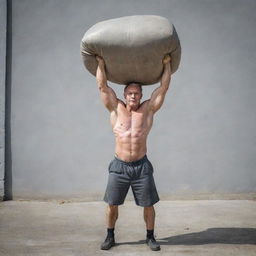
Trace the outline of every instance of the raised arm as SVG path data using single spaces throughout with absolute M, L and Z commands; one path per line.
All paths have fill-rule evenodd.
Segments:
M 161 80 L 160 85 L 160 87 L 156 88 L 153 92 L 149 101 L 148 105 L 150 110 L 154 113 L 158 110 L 159 110 L 162 105 L 171 80 L 171 67 L 170 63 L 171 59 L 169 55 L 166 55 L 164 59 L 163 58 L 164 69 Z
M 97 62 L 98 60 L 98 65 L 96 73 L 96 78 L 99 90 L 100 90 L 100 95 L 103 103 L 110 112 L 116 110 L 118 102 L 118 100 L 114 91 L 114 90 L 107 85 L 107 79 L 105 69 L 105 63 L 103 59 L 101 57 L 97 56 L 96 55 Z

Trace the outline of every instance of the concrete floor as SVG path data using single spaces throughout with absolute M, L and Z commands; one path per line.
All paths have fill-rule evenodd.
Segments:
M 156 238 L 161 245 L 161 252 L 151 252 L 144 243 L 145 229 L 142 217 L 142 208 L 135 206 L 134 202 L 128 201 L 121 207 L 116 229 L 116 241 L 118 245 L 109 251 L 102 251 L 98 248 L 105 237 L 105 202 L 61 202 L 13 201 L 0 202 L 0 255 L 48 255 L 59 256 L 84 255 L 88 256 L 103 255 L 117 255 L 128 256 L 137 255 L 166 255 L 170 256 L 193 255 L 199 256 L 214 255 L 222 256 L 229 255 L 245 256 L 250 255 L 256 256 L 256 201 L 244 200 L 198 200 L 194 201 L 161 201 L 156 206 Z

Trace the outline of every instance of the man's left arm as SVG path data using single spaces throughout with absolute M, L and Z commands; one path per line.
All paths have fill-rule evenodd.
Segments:
M 171 78 L 171 67 L 170 63 L 171 59 L 169 55 L 166 55 L 164 59 L 163 58 L 164 69 L 161 80 L 160 85 L 160 87 L 156 88 L 153 92 L 149 101 L 148 105 L 150 110 L 154 113 L 160 109 L 164 101 L 165 96 L 170 84 Z

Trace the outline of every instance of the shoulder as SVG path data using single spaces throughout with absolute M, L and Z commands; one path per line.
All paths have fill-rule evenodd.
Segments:
M 118 103 L 118 107 L 125 107 L 125 104 L 122 100 L 118 99 L 117 98 Z
M 118 99 L 117 98 L 117 103 L 116 112 L 119 112 L 126 108 L 126 106 L 124 102 L 122 100 Z
M 140 108 L 147 108 L 149 104 L 150 100 L 148 100 L 150 99 L 146 100 L 140 104 Z
M 150 99 L 147 99 L 149 100 L 144 100 L 146 101 L 142 102 L 139 108 L 141 110 L 144 112 L 150 111 Z
M 121 100 L 118 98 L 117 97 L 118 103 L 118 104 L 125 105 L 125 103 Z

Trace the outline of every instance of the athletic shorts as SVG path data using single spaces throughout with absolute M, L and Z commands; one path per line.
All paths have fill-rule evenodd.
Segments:
M 119 205 L 123 204 L 127 194 L 130 186 L 131 186 L 134 197 L 136 204 L 143 207 L 150 206 L 154 204 L 159 201 L 159 197 L 156 188 L 153 176 L 153 167 L 146 155 L 141 159 L 136 161 L 130 162 L 126 162 L 121 160 L 116 157 L 113 159 L 109 165 L 109 173 L 108 182 L 104 198 L 104 201 L 110 205 Z

